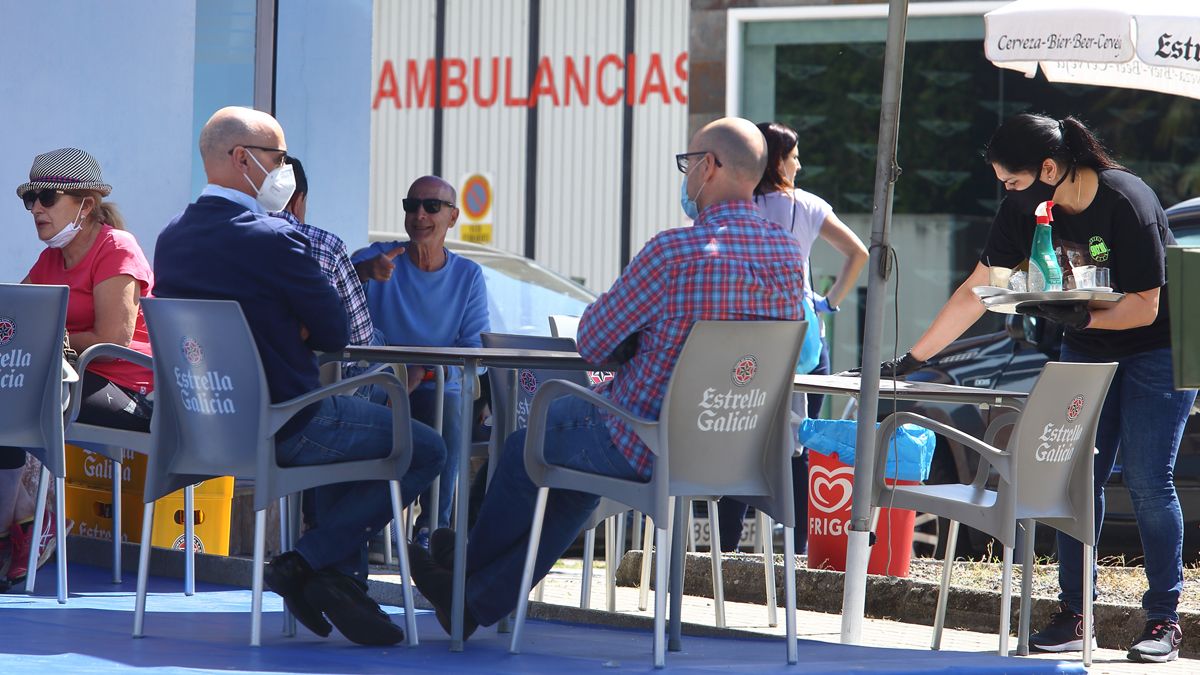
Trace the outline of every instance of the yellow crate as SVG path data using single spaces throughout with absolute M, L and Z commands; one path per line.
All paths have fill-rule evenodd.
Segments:
M 74 522 L 73 533 L 79 535 L 111 541 L 113 534 L 112 493 L 110 488 L 96 488 L 68 482 L 64 494 L 66 517 Z M 123 542 L 139 542 L 141 537 L 143 505 L 141 492 L 122 492 L 123 511 L 121 537 Z
M 66 444 L 66 480 L 78 485 L 96 488 L 112 488 L 112 462 L 105 457 L 71 444 Z M 122 492 L 142 493 L 144 488 L 148 459 L 146 455 L 125 450 L 122 465 Z
M 197 552 L 221 555 L 228 555 L 229 550 L 232 495 L 232 477 L 205 482 L 197 486 L 194 501 L 193 521 L 195 525 L 193 546 Z M 186 541 L 184 532 L 185 514 L 183 490 L 180 490 L 156 501 L 151 540 L 153 546 L 183 550 Z M 207 486 L 208 483 L 226 481 L 228 485 L 227 493 L 225 486 Z

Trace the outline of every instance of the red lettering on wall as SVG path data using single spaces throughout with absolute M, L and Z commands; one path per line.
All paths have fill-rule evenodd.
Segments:
M 688 55 L 686 51 L 677 57 L 675 63 L 675 72 L 678 79 L 682 82 L 686 83 L 688 79 Z M 687 90 L 678 85 L 673 88 L 673 92 L 676 100 L 681 104 L 687 104 L 688 101 Z
M 505 88 L 504 105 L 512 107 L 526 107 L 529 103 L 528 98 L 516 98 L 512 96 L 512 57 L 505 57 L 504 61 L 505 73 Z
M 435 60 L 429 60 L 425 62 L 423 72 L 418 72 L 418 62 L 414 60 L 408 60 L 406 71 L 406 106 L 410 108 L 426 106 L 426 97 L 428 96 L 432 103 L 436 101 L 436 95 L 434 91 L 437 85 L 437 79 L 435 71 Z
M 645 76 L 641 86 L 641 92 L 638 101 L 639 105 L 646 105 L 649 94 L 654 93 L 660 94 L 664 104 L 670 104 L 671 100 L 668 91 L 661 55 L 653 52 L 650 57 Z
M 466 63 L 460 58 L 447 58 L 442 63 L 441 98 L 443 107 L 450 108 L 461 107 L 468 99 L 468 93 L 466 85 L 466 74 L 467 70 Z M 458 74 L 451 74 L 455 70 Z
M 380 102 L 384 99 L 389 99 L 393 102 L 393 106 L 397 109 L 401 107 L 400 94 L 393 63 L 389 58 L 383 62 L 378 80 L 377 90 L 372 105 L 372 109 L 378 109 Z
M 582 72 L 582 79 L 576 68 L 575 60 L 570 56 L 565 56 L 565 72 L 564 95 L 566 107 L 571 105 L 571 93 L 573 84 L 582 106 L 589 106 L 591 74 L 591 59 L 589 55 L 584 57 Z
M 500 102 L 504 107 L 526 107 L 545 102 L 554 106 L 591 105 L 593 97 L 603 106 L 660 104 L 665 105 L 688 103 L 688 56 L 686 52 L 676 55 L 673 61 L 674 68 L 668 73 L 664 54 L 651 52 L 638 55 L 605 54 L 595 59 L 589 56 L 540 57 L 527 88 L 515 81 L 513 57 L 473 57 L 470 61 L 457 57 L 424 60 L 410 59 L 403 62 L 404 83 L 400 83 L 397 62 L 391 59 L 381 60 L 372 103 L 373 111 L 390 100 L 392 109 L 458 108 L 472 103 L 479 108 L 488 108 Z M 520 77 L 523 66 L 518 60 L 516 76 Z M 503 58 L 503 83 L 500 67 Z
M 540 97 L 548 94 L 556 107 L 561 105 L 559 95 L 555 87 L 553 69 L 549 57 L 543 57 L 539 62 L 529 96 L 529 105 L 537 105 Z
M 490 58 L 491 70 L 491 87 L 489 95 L 486 98 L 481 95 L 481 85 L 482 79 L 480 71 L 480 60 L 477 56 L 473 61 L 473 77 L 472 88 L 476 105 L 486 109 L 491 106 L 497 101 L 499 90 L 499 59 L 495 57 Z
M 597 66 L 597 97 L 600 102 L 607 105 L 614 105 L 621 101 L 623 94 L 623 88 L 618 87 L 613 94 L 607 95 L 604 90 L 604 73 L 606 66 L 610 65 L 618 69 L 624 69 L 624 64 L 618 55 L 610 54 L 602 57 Z

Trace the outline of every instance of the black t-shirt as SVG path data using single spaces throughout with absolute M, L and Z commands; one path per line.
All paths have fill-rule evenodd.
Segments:
M 1159 200 L 1151 189 L 1137 176 L 1121 170 L 1099 171 L 1099 184 L 1096 196 L 1086 210 L 1072 215 L 1055 208 L 1052 226 L 1054 245 L 1064 272 L 1064 284 L 1068 284 L 1070 265 L 1092 264 L 1109 268 L 1114 291 L 1130 293 L 1160 288 L 1158 316 L 1151 325 L 1122 330 L 1067 329 L 1064 340 L 1069 347 L 1094 357 L 1117 358 L 1170 345 L 1166 281 L 1165 246 L 1175 243 Z M 1015 268 L 1028 262 L 1036 221 L 1032 214 L 1018 214 L 1012 201 L 1006 199 L 1001 203 L 980 259 L 984 264 Z

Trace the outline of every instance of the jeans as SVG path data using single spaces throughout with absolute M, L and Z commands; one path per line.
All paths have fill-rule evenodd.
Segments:
M 296 551 L 316 570 L 333 568 L 365 583 L 367 575 L 367 540 L 393 518 L 389 485 L 385 479 L 318 486 L 312 492 L 313 525 L 296 544 Z M 276 443 L 276 458 L 282 466 L 306 466 L 385 457 L 392 451 L 392 413 L 390 409 L 356 396 L 336 396 L 320 400 L 316 414 L 304 428 L 294 435 Z M 401 497 L 406 506 L 441 472 L 446 452 L 442 439 L 430 427 L 414 421 L 411 426 L 412 460 L 408 470 L 400 480 Z
M 792 476 L 795 522 L 794 534 L 796 552 L 802 554 L 807 550 L 807 532 L 808 516 L 807 512 L 809 468 L 807 450 L 792 458 Z M 719 501 L 718 516 L 718 523 L 722 552 L 736 551 L 742 534 L 743 523 L 748 507 L 743 503 L 731 497 L 724 497 Z M 823 394 L 807 393 L 805 411 L 807 417 L 813 419 L 819 418 L 825 397 Z M 810 374 L 827 375 L 831 373 L 831 364 L 829 346 L 827 342 L 823 342 L 820 360 Z
M 1148 619 L 1178 620 L 1177 607 L 1183 584 L 1182 561 L 1183 519 L 1173 480 L 1173 470 L 1185 423 L 1196 396 L 1195 390 L 1176 391 L 1173 385 L 1172 360 L 1170 348 L 1160 348 L 1121 358 L 1100 416 L 1096 439 L 1098 453 L 1095 458 L 1095 521 L 1098 540 L 1105 509 L 1104 488 L 1120 455 L 1124 483 L 1130 493 L 1144 553 L 1148 590 L 1144 593 L 1142 604 Z M 1060 599 L 1075 612 L 1082 612 L 1082 546 L 1076 539 L 1058 533 Z M 1060 359 L 1072 362 L 1106 362 L 1112 360 L 1091 357 L 1074 351 L 1063 345 Z
M 456 487 L 459 453 L 462 434 L 462 420 L 460 412 L 461 391 L 443 391 L 442 428 L 441 436 L 447 449 L 446 458 L 439 480 L 439 503 L 437 507 L 440 525 L 449 527 L 451 520 L 454 494 Z M 435 388 L 422 388 L 415 389 L 410 395 L 410 412 L 413 419 L 432 426 L 437 398 Z M 437 529 L 437 524 L 430 524 L 430 516 L 433 512 L 433 508 L 430 504 L 431 490 L 426 489 L 419 496 L 421 511 L 416 520 L 416 528 Z
M 524 450 L 526 431 L 522 428 L 507 438 L 475 524 L 470 531 L 467 558 L 466 607 L 480 625 L 491 625 L 516 608 L 538 488 L 532 482 L 525 471 Z M 624 455 L 613 445 L 608 431 L 594 406 L 578 397 L 564 397 L 553 402 L 548 412 L 544 447 L 547 460 L 551 463 L 593 473 L 632 480 L 641 480 Z M 575 539 L 599 502 L 599 496 L 568 490 L 552 489 L 549 494 L 534 572 L 534 583 L 543 578 Z

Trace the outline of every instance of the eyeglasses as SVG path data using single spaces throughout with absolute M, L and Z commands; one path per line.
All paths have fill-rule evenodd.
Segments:
M 287 149 L 245 144 L 239 144 L 230 149 L 227 154 L 231 155 L 239 147 L 258 150 L 266 152 L 280 153 L 278 163 L 282 164 L 287 153 Z
M 443 200 L 430 198 L 426 199 L 416 198 L 402 198 L 402 208 L 406 214 L 412 214 L 416 213 L 419 207 L 423 207 L 426 213 L 431 215 L 439 212 L 443 206 L 454 208 L 456 204 Z
M 712 153 L 709 151 L 696 151 L 698 152 L 680 153 L 675 155 L 678 170 L 682 173 L 687 174 L 692 157 L 702 157 Z M 713 153 L 713 159 L 716 166 L 721 167 L 722 163 Z
M 32 211 L 35 202 L 39 202 L 44 208 L 51 208 L 56 204 L 60 197 L 68 193 L 61 190 L 55 189 L 45 189 L 38 191 L 30 191 L 25 193 L 22 198 L 24 205 L 27 210 Z

